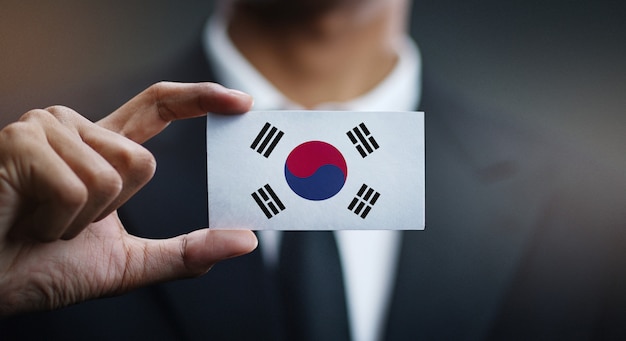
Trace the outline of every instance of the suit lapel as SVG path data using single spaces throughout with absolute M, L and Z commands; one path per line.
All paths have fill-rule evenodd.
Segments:
M 469 115 L 464 107 L 454 105 L 449 98 L 442 98 L 432 93 L 426 82 L 423 105 L 426 116 L 426 231 L 408 231 L 404 233 L 395 291 L 390 307 L 387 334 L 389 340 L 407 338 L 482 339 L 488 335 L 490 327 L 532 232 L 538 212 L 537 206 L 522 205 L 526 202 L 538 203 L 542 200 L 529 200 L 535 193 L 526 189 L 525 184 L 535 172 L 524 168 L 518 158 L 527 139 L 516 136 L 514 128 L 496 124 L 477 115 Z

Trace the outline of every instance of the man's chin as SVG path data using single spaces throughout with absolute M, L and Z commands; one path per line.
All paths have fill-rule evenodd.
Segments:
M 306 22 L 317 18 L 331 11 L 341 8 L 351 7 L 359 4 L 373 1 L 371 0 L 238 0 L 238 8 L 250 14 L 283 23 L 288 22 Z

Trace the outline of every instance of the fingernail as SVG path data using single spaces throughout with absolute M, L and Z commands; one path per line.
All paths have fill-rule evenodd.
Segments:
M 249 101 L 249 105 L 248 108 L 252 108 L 254 104 L 254 98 L 250 95 L 246 93 L 239 90 L 233 89 L 228 89 L 228 91 L 232 96 L 237 97 L 246 101 Z
M 230 231 L 214 231 L 214 237 L 218 238 L 220 245 L 221 243 L 222 248 L 219 252 L 223 258 L 229 258 L 239 256 L 253 251 L 258 245 L 258 241 L 254 233 L 250 231 L 236 230 Z
M 228 89 L 228 90 L 232 95 L 239 96 L 251 97 L 250 95 L 239 90 L 235 89 Z

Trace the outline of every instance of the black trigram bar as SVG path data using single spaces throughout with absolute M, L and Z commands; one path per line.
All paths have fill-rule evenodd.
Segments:
M 269 219 L 286 209 L 284 205 L 269 185 L 270 184 L 266 184 L 251 195 L 268 219 Z
M 360 123 L 359 125 L 346 133 L 349 138 L 359 153 L 364 158 L 379 148 L 378 144 L 364 123 Z
M 266 122 L 265 124 L 250 146 L 251 149 L 256 150 L 260 154 L 267 158 L 271 153 L 285 133 L 281 131 L 275 127 L 271 126 L 271 124 Z
M 348 209 L 362 218 L 365 219 L 371 210 L 373 206 L 378 200 L 380 196 L 380 193 L 369 187 L 365 184 L 363 184 L 349 205 Z

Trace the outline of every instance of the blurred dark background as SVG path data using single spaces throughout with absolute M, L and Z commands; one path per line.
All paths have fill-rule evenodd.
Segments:
M 412 30 L 420 46 L 425 65 L 431 75 L 457 95 L 465 98 L 494 114 L 518 116 L 542 129 L 547 129 L 566 141 L 610 158 L 617 168 L 626 164 L 621 156 L 626 147 L 626 114 L 626 6 L 623 1 L 532 0 L 520 1 L 416 0 L 413 4 Z M 74 108 L 92 119 L 100 118 L 114 108 L 91 108 L 83 90 L 97 84 L 116 92 L 116 83 L 132 74 L 145 72 L 174 56 L 180 48 L 193 42 L 214 5 L 213 1 L 135 0 L 96 2 L 77 0 L 42 1 L 26 0 L 0 1 L 0 127 L 32 108 L 63 104 Z

